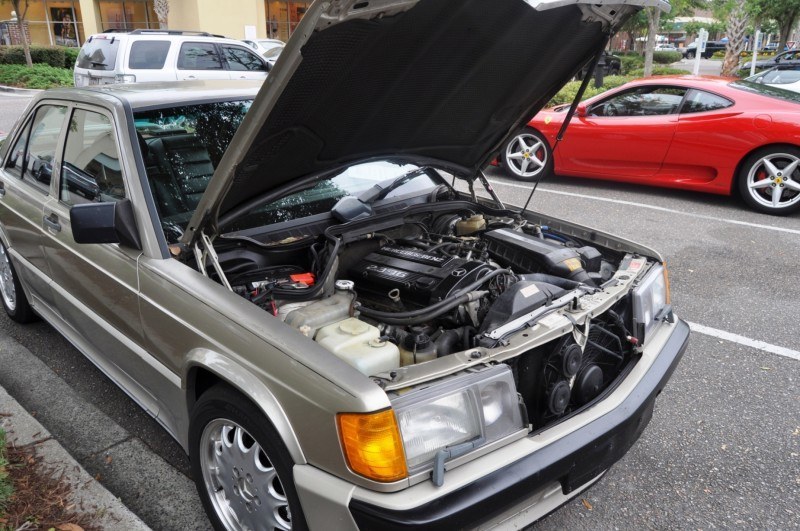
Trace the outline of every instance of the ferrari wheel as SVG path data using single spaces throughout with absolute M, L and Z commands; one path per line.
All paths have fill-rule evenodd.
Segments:
M 516 132 L 501 151 L 501 160 L 510 177 L 524 181 L 536 181 L 552 173 L 553 163 L 551 149 L 546 139 L 537 131 L 526 127 Z
M 797 211 L 800 206 L 800 149 L 791 146 L 779 146 L 762 149 L 756 152 L 743 162 L 739 175 L 739 190 L 744 200 L 749 206 L 758 211 L 774 215 L 786 215 Z

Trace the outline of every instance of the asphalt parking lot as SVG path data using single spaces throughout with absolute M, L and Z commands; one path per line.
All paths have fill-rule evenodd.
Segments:
M 530 205 L 534 210 L 612 232 L 659 250 L 668 260 L 675 311 L 695 329 L 685 357 L 658 402 L 652 422 L 634 448 L 598 484 L 533 527 L 537 529 L 709 529 L 719 528 L 800 529 L 800 344 L 797 333 L 800 316 L 800 215 L 780 218 L 749 212 L 739 199 L 589 180 L 554 178 L 540 185 Z M 0 316 L 0 336 L 8 335 L 34 353 L 31 372 L 51 371 L 46 384 L 11 379 L 9 368 L 0 369 L 0 383 L 31 411 L 83 465 L 154 529 L 201 529 L 209 527 L 188 476 L 188 460 L 166 433 L 54 330 L 44 323 L 23 327 Z M 488 176 L 503 202 L 524 205 L 530 191 L 529 185 L 507 179 L 494 167 Z M 0 129 L 7 132 L 29 99 L 0 95 Z

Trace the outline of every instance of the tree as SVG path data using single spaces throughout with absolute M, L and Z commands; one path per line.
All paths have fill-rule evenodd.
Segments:
M 27 66 L 31 67 L 33 65 L 30 52 L 30 47 L 25 30 L 25 17 L 26 17 L 29 5 L 29 0 L 0 0 L 0 3 L 10 2 L 17 17 L 17 23 L 22 37 L 22 41 L 25 59 L 26 59 Z M 25 6 L 21 9 L 21 5 Z
M 159 21 L 160 27 L 162 29 L 168 29 L 169 0 L 155 0 L 154 5 L 154 10 Z
M 792 29 L 800 16 L 800 0 L 752 0 L 752 10 L 761 14 L 763 17 L 775 20 L 778 26 L 780 37 L 778 50 L 783 50 L 787 42 Z
M 656 37 L 659 27 L 661 11 L 658 7 L 647 7 L 645 10 L 648 23 L 648 33 L 645 50 L 645 54 L 644 71 L 643 75 L 647 77 L 652 75 L 653 67 L 653 54 L 655 46 Z
M 733 76 L 738 68 L 739 57 L 745 46 L 745 35 L 748 23 L 747 0 L 736 0 L 735 5 L 728 15 L 726 33 L 728 38 L 728 42 L 726 46 L 726 53 L 721 72 L 721 76 Z

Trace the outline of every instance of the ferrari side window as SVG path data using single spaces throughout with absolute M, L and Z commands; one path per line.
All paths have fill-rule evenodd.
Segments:
M 631 91 L 616 95 L 595 105 L 589 112 L 593 116 L 618 116 L 622 117 L 639 116 L 659 116 L 677 113 L 687 89 L 675 87 L 647 87 L 636 88 Z
M 689 92 L 681 109 L 681 113 L 691 113 L 712 111 L 725 108 L 733 105 L 733 102 L 725 98 L 707 92 L 691 89 Z

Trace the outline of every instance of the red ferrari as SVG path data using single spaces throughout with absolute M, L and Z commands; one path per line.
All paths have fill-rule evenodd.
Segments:
M 549 173 L 613 180 L 721 194 L 739 193 L 752 208 L 770 214 L 784 215 L 800 210 L 800 94 L 746 81 L 688 76 L 655 77 L 634 81 L 581 102 L 560 143 L 556 143 L 556 136 L 566 116 L 568 106 L 560 106 L 540 112 L 522 129 L 516 132 L 501 150 L 500 159 L 507 172 L 516 179 L 534 181 Z

